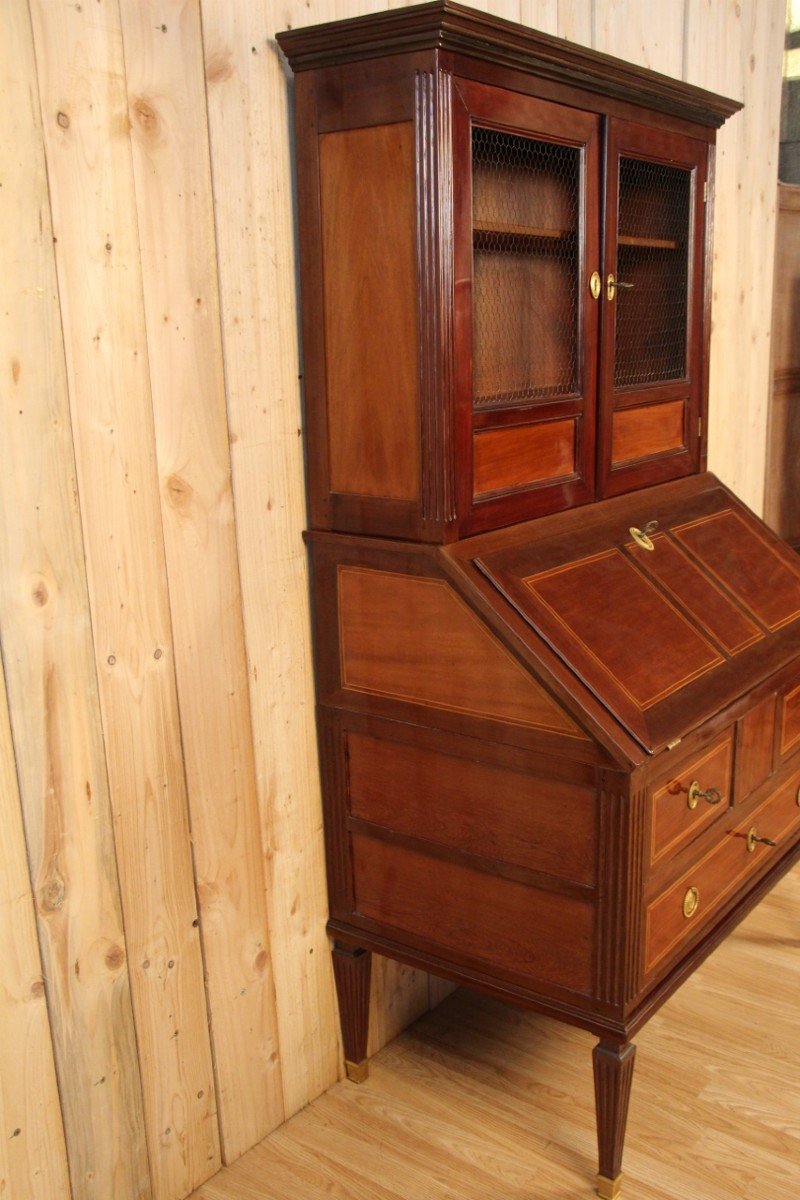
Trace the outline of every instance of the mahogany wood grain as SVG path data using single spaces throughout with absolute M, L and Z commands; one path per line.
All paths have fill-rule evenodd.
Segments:
M 680 766 L 680 770 L 652 791 L 650 863 L 654 865 L 668 855 L 672 856 L 725 814 L 730 805 L 733 750 L 733 732 L 728 730 L 713 745 Z M 719 792 L 721 798 L 714 804 L 703 796 L 698 800 L 694 809 L 689 807 L 689 791 L 694 781 L 703 792 L 713 788 Z
M 684 416 L 685 405 L 683 401 L 672 401 L 665 404 L 648 405 L 640 408 L 625 408 L 613 414 L 611 456 L 612 465 L 616 466 L 681 449 L 685 445 Z
M 655 533 L 651 539 L 655 547 L 655 552 L 647 551 L 633 541 L 625 543 L 625 549 L 639 569 L 656 579 L 667 592 L 674 603 L 686 611 L 727 655 L 735 655 L 763 638 L 763 630 L 736 605 L 728 594 L 675 542 L 665 534 Z
M 720 581 L 751 614 L 773 632 L 800 617 L 800 563 L 793 562 L 788 551 L 781 552 L 776 544 L 769 542 L 736 512 L 728 509 L 673 528 L 672 532 L 694 556 L 710 575 Z
M 785 693 L 780 700 L 780 718 L 779 725 L 780 731 L 779 754 L 783 757 L 793 750 L 800 741 L 800 684 Z
M 800 773 L 795 773 L 754 811 L 737 824 L 730 821 L 723 827 L 718 844 L 648 906 L 646 916 L 645 973 L 652 973 L 661 961 L 695 938 L 701 930 L 743 884 L 757 876 L 783 851 L 800 826 L 800 807 L 796 802 Z M 756 845 L 754 854 L 748 851 L 747 838 L 749 828 L 756 828 L 759 835 L 771 838 L 778 847 Z M 696 888 L 698 892 L 697 906 L 688 919 L 684 914 L 684 899 L 689 888 Z
M 474 487 L 476 496 L 569 476 L 575 473 L 576 439 L 576 422 L 571 419 L 509 428 L 479 431 L 474 437 Z
M 462 758 L 350 732 L 348 739 L 349 790 L 350 812 L 355 817 L 438 843 L 587 884 L 596 879 L 596 793 L 592 787 L 516 771 L 471 758 Z
M 776 703 L 774 694 L 770 694 L 741 718 L 737 724 L 736 743 L 735 797 L 737 805 L 768 779 L 773 769 L 773 751 L 775 735 Z
M 324 262 L 324 299 L 330 475 L 332 491 L 395 499 L 415 499 L 419 492 L 415 215 L 414 210 L 414 127 L 409 121 L 395 124 L 329 133 L 320 136 L 320 183 Z
M 389 572 L 341 566 L 338 573 L 339 627 L 342 684 L 345 689 L 391 696 L 413 702 L 557 731 L 577 732 L 577 726 L 496 639 L 444 580 L 406 576 Z
M 405 936 L 415 935 L 441 947 L 461 951 L 468 959 L 538 981 L 549 982 L 577 992 L 590 991 L 594 904 L 503 878 L 487 872 L 444 861 L 384 841 L 357 834 L 352 838 L 356 911 Z
M 574 662 L 587 677 L 597 680 L 599 676 L 622 692 L 631 705 L 642 711 L 723 661 L 716 650 L 647 578 L 643 577 L 617 549 L 609 549 L 525 579 L 531 597 L 530 606 L 538 622 L 556 644 L 567 646 Z M 637 629 L 644 631 L 644 642 L 660 646 L 658 655 L 643 653 L 640 639 L 630 634 Z M 596 596 L 598 603 L 586 605 L 586 596 Z

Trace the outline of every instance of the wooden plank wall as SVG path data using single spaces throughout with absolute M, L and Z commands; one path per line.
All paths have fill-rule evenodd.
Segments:
M 335 1081 L 340 1068 L 335 1002 L 325 932 L 325 896 L 304 552 L 300 535 L 305 523 L 290 105 L 291 83 L 272 36 L 277 29 L 381 9 L 381 0 L 5 0 L 0 7 L 0 244 L 2 248 L 0 350 L 4 425 L 0 477 L 0 634 L 5 675 L 0 691 L 0 1193 L 8 1200 L 179 1200 Z M 783 2 L 775 0 L 493 0 L 482 7 L 744 99 L 747 107 L 719 136 L 710 463 L 755 508 L 763 496 L 769 363 L 769 329 Z M 379 961 L 373 980 L 373 1050 L 448 990 L 422 974 Z

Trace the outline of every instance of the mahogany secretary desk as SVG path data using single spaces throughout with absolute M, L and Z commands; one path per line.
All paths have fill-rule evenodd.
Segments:
M 348 1075 L 365 1077 L 370 961 L 374 951 L 593 1031 L 601 1197 L 617 1197 L 637 1030 L 800 855 L 800 562 L 705 468 L 712 182 L 716 128 L 740 106 L 710 93 L 444 0 L 432 3 L 278 35 L 296 76 L 296 119 L 308 477 L 318 715 L 334 962 Z

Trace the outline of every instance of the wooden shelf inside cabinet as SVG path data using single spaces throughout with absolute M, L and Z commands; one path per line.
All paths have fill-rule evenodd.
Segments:
M 663 239 L 648 237 L 643 237 L 619 234 L 617 240 L 619 246 L 641 247 L 655 249 L 676 250 L 681 248 L 682 243 L 677 240 L 671 239 Z
M 473 242 L 476 248 L 498 250 L 494 240 L 498 237 L 509 238 L 513 244 L 525 245 L 539 242 L 564 241 L 575 236 L 575 229 L 568 229 L 527 226 L 507 223 L 475 221 L 473 225 Z

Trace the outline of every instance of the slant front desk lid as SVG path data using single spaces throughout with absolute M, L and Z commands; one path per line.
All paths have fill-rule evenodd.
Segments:
M 452 553 L 465 569 L 479 570 L 642 746 L 651 753 L 682 736 L 790 661 L 800 651 L 800 559 L 711 474 L 654 488 L 462 542 Z

